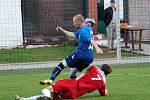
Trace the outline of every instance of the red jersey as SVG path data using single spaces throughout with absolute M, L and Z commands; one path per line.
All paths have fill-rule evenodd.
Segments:
M 86 73 L 85 73 L 81 75 L 75 79 L 74 80 L 68 79 L 61 80 L 55 81 L 57 82 L 53 85 L 52 86 L 54 90 L 54 92 L 58 93 L 60 94 L 62 98 L 72 99 L 72 98 L 74 99 L 79 97 L 80 96 L 84 95 L 84 94 L 92 92 L 96 90 L 99 90 L 99 92 L 101 96 L 105 96 L 107 95 L 106 86 L 106 79 L 103 71 L 102 71 L 98 68 L 95 66 L 93 66 L 89 68 Z

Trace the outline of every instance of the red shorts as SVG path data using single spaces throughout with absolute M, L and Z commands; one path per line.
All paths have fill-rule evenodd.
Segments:
M 76 89 L 76 80 L 65 79 L 63 80 L 59 80 L 55 82 L 56 83 L 52 85 L 52 86 L 54 90 L 54 92 L 58 93 L 58 95 L 59 93 L 61 97 L 65 99 L 65 98 L 68 99 L 76 99 L 77 98 L 76 95 L 77 94 Z

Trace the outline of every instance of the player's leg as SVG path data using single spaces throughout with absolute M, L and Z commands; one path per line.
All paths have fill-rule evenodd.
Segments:
M 70 77 L 71 75 L 74 70 L 74 68 L 70 68 Z M 71 77 L 70 79 L 72 79 Z M 75 76 L 75 78 L 76 78 L 76 77 Z
M 52 86 L 48 87 L 50 88 L 46 88 L 42 90 L 42 96 L 40 96 L 36 99 L 39 100 L 53 100 L 53 96 L 51 95 L 53 92 Z
M 71 69 L 70 74 L 70 79 L 72 79 L 76 78 L 76 73 L 79 72 L 76 68 L 72 68 L 74 69 Z
M 41 95 L 33 96 L 25 98 L 24 97 L 20 97 L 16 95 L 15 100 L 36 100 L 41 97 L 43 97 L 45 96 Z M 45 98 L 49 98 L 47 97 L 45 97 Z M 44 99 L 39 99 L 42 100 Z M 49 99 L 47 99 L 47 100 L 48 100 Z
M 27 98 L 21 97 L 19 97 L 19 96 L 14 99 L 17 100 L 53 100 L 53 99 L 46 96 L 40 95 L 36 96 L 32 96 Z
M 53 70 L 51 74 L 50 79 L 45 80 L 41 80 L 40 83 L 42 85 L 48 84 L 52 84 L 52 83 L 60 73 L 66 66 L 67 64 L 66 65 L 66 60 L 64 59 L 63 61 L 56 66 Z
M 76 78 L 76 73 L 79 72 L 81 71 L 77 70 L 76 66 L 78 66 L 80 62 L 81 64 L 82 60 L 81 62 L 80 59 L 76 56 L 73 55 L 71 56 L 66 59 L 67 64 L 70 69 L 70 79 L 72 79 Z
M 75 69 L 74 68 L 74 72 L 73 70 L 72 73 L 70 75 L 70 79 L 72 79 L 76 78 L 76 74 L 77 72 L 81 72 L 82 70 L 86 68 L 92 63 L 93 59 L 93 55 L 92 51 L 87 52 L 81 53 L 74 57 L 74 64 L 73 65 Z
M 61 63 L 56 66 L 52 72 L 50 77 L 51 78 L 49 79 L 54 81 L 56 78 L 65 67 L 67 66 L 65 58 Z
M 74 67 L 75 66 L 76 66 L 73 71 L 72 71 L 70 75 L 70 79 L 72 79 L 76 78 L 76 74 L 77 72 L 81 72 L 81 71 L 89 66 L 91 62 L 84 60 L 86 59 L 82 60 L 84 59 L 78 59 L 78 57 L 75 61 Z M 87 58 L 88 60 L 88 57 Z
M 20 97 L 16 95 L 15 100 L 52 100 L 53 97 L 51 95 L 52 91 L 46 88 L 42 90 L 42 95 L 38 95 L 25 98 L 24 97 Z
M 74 68 L 74 65 L 75 61 L 74 63 L 75 53 L 72 53 L 72 54 L 64 59 L 59 65 L 55 67 L 51 74 L 50 79 L 46 80 L 44 80 L 40 81 L 40 83 L 41 85 L 50 84 L 53 82 L 63 69 L 67 67 Z

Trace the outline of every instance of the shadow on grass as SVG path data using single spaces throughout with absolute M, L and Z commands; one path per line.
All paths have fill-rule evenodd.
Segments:
M 97 98 L 101 97 L 100 94 L 96 93 L 97 94 L 90 94 L 90 93 L 86 95 L 80 97 L 79 100 L 87 100 L 88 97 L 88 100 L 93 100 L 91 99 L 95 100 Z

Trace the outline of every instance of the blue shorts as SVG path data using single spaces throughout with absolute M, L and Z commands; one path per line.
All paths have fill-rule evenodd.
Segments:
M 91 64 L 93 60 L 93 54 L 89 55 L 88 51 L 87 53 L 74 53 L 76 52 L 73 53 L 69 56 L 65 58 L 67 65 L 69 68 L 76 68 L 79 72 L 80 70 L 80 72 Z

